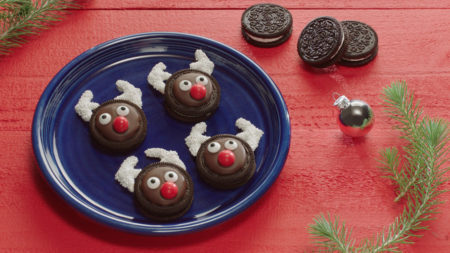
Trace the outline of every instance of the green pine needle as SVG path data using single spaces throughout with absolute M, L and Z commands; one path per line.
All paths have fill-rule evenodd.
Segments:
M 359 246 L 355 246 L 355 242 L 351 237 L 351 231 L 346 228 L 344 223 L 340 223 L 337 218 L 332 219 L 329 214 L 327 219 L 323 216 L 314 219 L 314 224 L 310 225 L 309 232 L 315 240 L 316 245 L 332 252 L 400 252 L 398 245 L 413 243 L 412 238 L 421 236 L 416 233 L 429 228 L 423 223 L 432 219 L 438 205 L 442 203 L 438 198 L 444 191 L 439 188 L 448 180 L 444 175 L 450 168 L 442 168 L 448 160 L 447 156 L 449 149 L 447 145 L 450 139 L 448 132 L 448 123 L 441 119 L 430 119 L 425 117 L 421 120 L 422 110 L 414 100 L 414 95 L 408 94 L 406 82 L 394 82 L 384 90 L 384 99 L 386 106 L 386 110 L 393 119 L 397 121 L 395 127 L 401 131 L 401 137 L 409 143 L 402 148 L 402 156 L 397 148 L 387 148 L 380 153 L 381 158 L 380 163 L 386 177 L 392 180 L 398 188 L 398 194 L 395 202 L 406 197 L 406 204 L 403 211 L 386 230 L 376 235 L 375 239 L 365 239 Z M 399 163 L 401 158 L 405 159 L 403 163 Z
M 333 223 L 328 221 L 332 219 L 329 214 L 327 219 L 322 215 L 314 219 L 315 224 L 310 227 L 309 233 L 312 234 L 313 238 L 316 244 L 321 245 L 325 249 L 331 252 L 337 251 L 344 252 L 354 252 L 354 240 L 351 239 L 351 230 L 346 229 L 345 223 L 339 224 L 339 220 L 336 216 Z
M 65 0 L 39 0 L 35 1 L 27 0 L 0 0 L 0 55 L 7 55 L 11 53 L 13 48 L 21 46 L 27 42 L 27 37 L 38 34 L 43 30 L 47 29 L 54 23 L 62 19 L 61 15 L 71 9 L 79 8 L 79 5 L 75 1 Z

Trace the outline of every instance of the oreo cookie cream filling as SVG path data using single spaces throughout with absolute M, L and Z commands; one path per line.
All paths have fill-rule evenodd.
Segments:
M 245 10 L 241 18 L 241 28 L 244 39 L 251 44 L 260 47 L 274 47 L 279 45 L 286 41 L 290 36 L 292 32 L 292 17 L 289 11 L 284 7 L 274 4 L 264 3 L 266 4 L 257 4 L 250 7 Z

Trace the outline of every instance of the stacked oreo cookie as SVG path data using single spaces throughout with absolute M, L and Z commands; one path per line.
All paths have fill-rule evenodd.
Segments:
M 378 50 L 378 38 L 376 32 L 368 25 L 358 21 L 344 21 L 340 22 L 333 17 L 323 16 L 315 19 L 308 23 L 301 33 L 298 41 L 297 48 L 299 55 L 304 62 L 313 67 L 322 68 L 330 66 L 336 63 L 341 65 L 355 67 L 365 65 L 376 57 Z
M 297 47 L 299 55 L 304 62 L 311 66 L 319 68 L 324 68 L 332 65 L 336 63 L 341 65 L 354 67 L 365 65 L 376 57 L 378 50 L 378 38 L 376 32 L 368 25 L 358 21 L 344 21 L 340 22 L 333 17 L 323 16 L 315 19 L 306 25 L 299 37 Z M 254 4 L 247 8 L 243 13 L 241 19 L 241 31 L 244 39 L 249 43 L 255 46 L 262 47 L 274 47 L 283 43 L 288 40 L 292 33 L 293 20 L 290 12 L 282 6 L 270 3 Z
M 268 3 L 261 4 L 256 4 L 246 9 L 243 14 L 241 20 L 241 29 L 244 39 L 249 43 L 255 46 L 262 47 L 275 47 L 285 42 L 291 35 L 293 22 L 291 13 L 285 8 L 279 5 Z

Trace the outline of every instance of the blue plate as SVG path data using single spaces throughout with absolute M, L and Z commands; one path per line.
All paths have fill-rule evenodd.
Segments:
M 66 65 L 51 81 L 40 99 L 35 112 L 32 131 L 34 151 L 41 170 L 52 187 L 72 206 L 93 219 L 119 229 L 139 233 L 154 235 L 165 235 L 191 232 L 218 224 L 240 213 L 261 197 L 274 182 L 282 169 L 288 152 L 290 141 L 290 124 L 287 109 L 283 99 L 275 84 L 263 70 L 243 54 L 221 43 L 194 35 L 175 33 L 145 33 L 118 38 L 99 45 L 85 52 Z M 146 77 L 153 66 L 162 60 L 167 66 L 167 71 L 173 73 L 188 66 L 194 59 L 195 49 L 202 49 L 215 64 L 213 75 L 221 85 L 222 95 L 219 108 L 207 122 L 207 136 L 225 133 L 236 134 L 235 120 L 241 116 L 265 132 L 255 152 L 257 171 L 251 181 L 236 190 L 226 191 L 215 190 L 202 182 L 196 173 L 194 159 L 190 154 L 184 142 L 193 125 L 175 120 L 166 113 L 163 104 L 163 96 L 147 84 Z M 170 223 L 158 223 L 143 217 L 133 204 L 133 196 L 114 180 L 114 175 L 125 158 L 133 154 L 139 158 L 138 169 L 156 161 L 145 157 L 144 150 L 152 147 L 159 147 L 178 152 L 194 182 L 194 201 L 190 210 L 180 218 Z M 91 141 L 88 125 L 74 112 L 74 107 L 82 93 L 88 89 L 92 90 L 95 102 L 101 103 L 120 94 L 114 86 L 117 79 L 127 80 L 143 91 L 143 108 L 148 120 L 148 133 L 144 142 L 138 149 L 123 155 L 111 155 L 96 148 Z

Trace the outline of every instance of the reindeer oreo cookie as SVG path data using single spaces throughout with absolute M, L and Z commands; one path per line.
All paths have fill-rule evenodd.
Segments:
M 171 221 L 183 215 L 189 210 L 193 200 L 193 185 L 191 177 L 186 171 L 186 167 L 175 151 L 170 151 L 160 148 L 151 148 L 144 151 L 147 157 L 161 158 L 160 162 L 151 164 L 142 169 L 135 169 L 139 159 L 133 155 L 125 159 L 116 173 L 115 178 L 122 186 L 134 194 L 136 204 L 139 210 L 146 216 L 154 220 L 161 221 Z
M 185 138 L 185 142 L 188 147 L 190 152 L 196 159 L 197 170 L 201 178 L 212 187 L 220 189 L 234 189 L 243 185 L 249 181 L 255 173 L 256 165 L 254 151 L 258 146 L 260 139 L 263 135 L 263 131 L 254 126 L 251 122 L 242 118 L 238 118 L 235 124 L 242 132 L 235 135 L 229 134 L 219 134 L 211 137 L 203 135 L 206 131 L 206 122 L 197 123 L 191 130 L 189 136 Z
M 219 105 L 220 99 L 220 87 L 215 78 L 211 75 L 214 68 L 214 64 L 206 55 L 202 50 L 196 50 L 195 54 L 196 62 L 191 63 L 189 69 L 183 69 L 171 74 L 165 71 L 166 65 L 161 62 L 157 63 L 152 69 L 147 78 L 148 83 L 155 89 L 164 95 L 165 99 L 165 106 L 169 114 L 173 117 L 181 121 L 188 122 L 197 122 L 208 119 L 215 111 Z
M 91 90 L 86 90 L 81 96 L 75 107 L 76 113 L 85 121 L 89 123 L 91 135 L 94 140 L 103 147 L 112 151 L 128 151 L 135 148 L 142 143 L 145 138 L 147 130 L 147 122 L 146 117 L 142 109 L 142 94 L 140 89 L 135 87 L 127 81 L 121 80 L 117 80 L 116 85 L 117 89 L 123 93 L 115 98 L 100 104 L 92 102 L 94 96 Z

